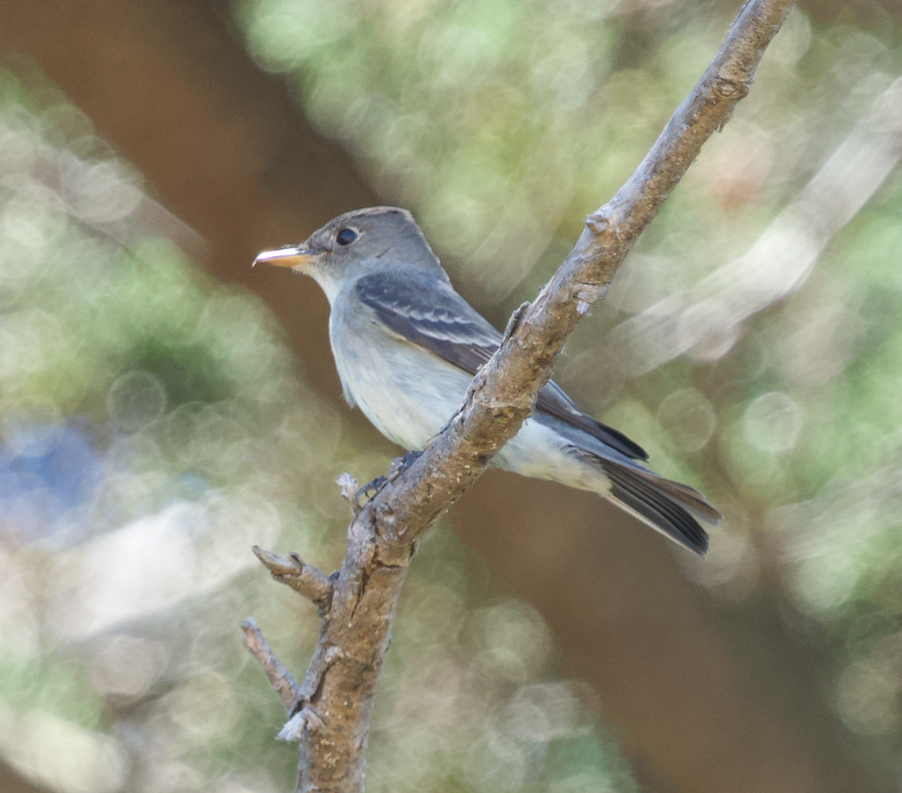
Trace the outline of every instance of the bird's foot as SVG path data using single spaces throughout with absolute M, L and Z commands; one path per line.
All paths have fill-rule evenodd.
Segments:
M 364 504 L 376 496 L 389 482 L 389 478 L 380 475 L 360 488 L 356 494 L 356 498 L 359 504 L 361 498 L 364 499 Z M 367 495 L 371 493 L 373 495 Z
M 396 479 L 410 467 L 422 453 L 422 451 L 409 451 L 401 457 L 393 459 L 391 463 L 388 476 L 381 476 L 377 477 L 359 489 L 356 494 L 358 504 L 363 497 L 365 503 L 373 498 L 388 484 Z

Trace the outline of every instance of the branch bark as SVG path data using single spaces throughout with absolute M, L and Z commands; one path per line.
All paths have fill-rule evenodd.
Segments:
M 372 700 L 408 564 L 423 531 L 479 477 L 494 454 L 514 435 L 532 411 L 538 393 L 550 377 L 554 360 L 578 322 L 605 293 L 617 269 L 713 132 L 725 125 L 736 103 L 747 94 L 760 59 L 794 3 L 789 0 L 757 0 L 744 6 L 711 64 L 683 104 L 679 107 L 647 156 L 613 199 L 587 218 L 585 229 L 570 254 L 533 303 L 522 306 L 511 319 L 499 351 L 475 377 L 464 405 L 437 440 L 411 465 L 379 492 L 350 524 L 347 554 L 334 584 L 331 606 L 321 617 L 321 636 L 293 713 L 300 716 L 297 733 L 303 745 L 297 789 L 304 791 L 362 791 L 364 759 Z
M 242 624 L 242 629 L 245 634 L 244 645 L 260 665 L 270 682 L 272 688 L 279 696 L 287 710 L 290 710 L 301 695 L 300 689 L 288 670 L 275 656 L 268 643 L 253 618 L 248 618 Z

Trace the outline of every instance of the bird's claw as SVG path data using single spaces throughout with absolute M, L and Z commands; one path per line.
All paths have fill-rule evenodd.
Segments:
M 380 475 L 360 488 L 356 493 L 356 497 L 358 504 L 362 498 L 365 504 L 377 495 L 389 482 L 388 478 Z M 372 496 L 366 495 L 372 491 Z
M 363 486 L 357 491 L 356 496 L 358 504 L 362 498 L 365 503 L 371 500 L 388 484 L 396 479 L 410 467 L 422 453 L 421 451 L 409 451 L 399 458 L 394 458 L 391 463 L 388 476 L 379 476 L 374 479 Z

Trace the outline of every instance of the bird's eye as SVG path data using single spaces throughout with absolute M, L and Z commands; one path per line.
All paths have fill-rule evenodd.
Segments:
M 356 241 L 358 237 L 358 233 L 352 229 L 348 228 L 344 228 L 337 232 L 335 240 L 340 246 L 346 246 L 351 244 Z

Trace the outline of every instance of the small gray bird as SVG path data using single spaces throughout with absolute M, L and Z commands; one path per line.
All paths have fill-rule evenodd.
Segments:
M 500 345 L 501 334 L 458 294 L 409 211 L 391 207 L 374 207 L 342 214 L 311 235 L 304 243 L 261 253 L 254 261 L 286 266 L 317 280 L 331 304 L 329 327 L 331 346 L 347 403 L 357 405 L 383 435 L 408 450 L 421 451 L 439 433 L 461 405 L 472 377 Z M 648 460 L 645 451 L 626 436 L 583 413 L 555 382 L 549 382 L 539 394 L 535 413 L 493 459 L 493 465 L 527 476 L 551 480 L 600 494 L 680 545 L 703 555 L 709 540 L 699 521 L 714 525 L 722 518 L 695 489 L 658 476 L 638 462 Z

